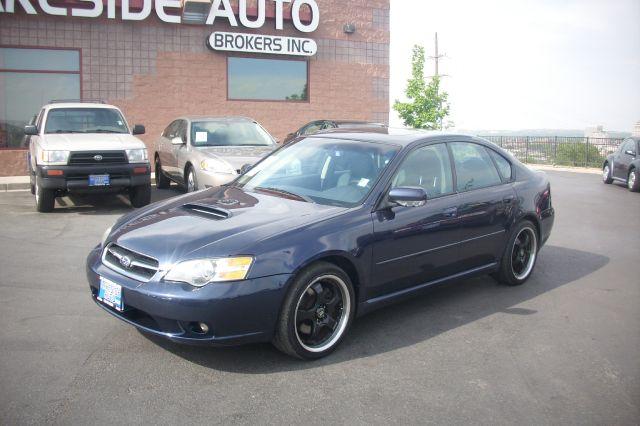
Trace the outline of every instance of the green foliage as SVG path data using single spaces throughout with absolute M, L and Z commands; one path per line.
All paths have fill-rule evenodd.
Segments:
M 407 83 L 407 87 L 405 92 L 408 102 L 395 101 L 394 108 L 403 120 L 405 125 L 415 128 L 435 130 L 433 129 L 442 129 L 443 120 L 449 115 L 448 93 L 440 90 L 440 76 L 433 76 L 428 84 L 424 79 L 425 49 L 421 46 L 415 45 L 413 50 L 412 61 L 412 76 Z M 452 124 L 448 122 L 448 127 Z
M 596 146 L 583 143 L 562 143 L 557 145 L 556 161 L 554 162 L 558 165 L 583 166 L 583 165 L 599 167 L 604 163 L 604 157 L 600 152 Z

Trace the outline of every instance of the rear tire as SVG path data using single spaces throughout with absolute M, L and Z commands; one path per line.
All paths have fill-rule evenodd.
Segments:
M 509 239 L 500 264 L 500 268 L 494 276 L 499 282 L 506 285 L 513 286 L 520 285 L 527 281 L 533 271 L 537 259 L 538 247 L 538 237 L 535 225 L 528 220 L 524 220 L 517 225 L 513 230 Z
M 605 184 L 610 184 L 614 181 L 613 180 L 610 167 L 608 162 L 604 164 L 602 173 L 603 183 Z
M 46 213 L 54 210 L 55 204 L 55 190 L 49 189 L 44 188 L 39 185 L 38 179 L 36 176 L 35 184 L 33 192 L 35 196 L 36 207 L 38 212 Z
M 145 185 L 135 186 L 130 188 L 129 196 L 131 204 L 134 208 L 138 208 L 143 207 L 149 204 L 151 200 L 151 187 L 149 183 Z
M 347 332 L 353 320 L 355 311 L 355 295 L 352 284 L 347 274 L 343 270 L 332 264 L 324 262 L 317 262 L 300 272 L 291 285 L 284 302 L 280 314 L 273 343 L 280 351 L 297 358 L 309 360 L 321 358 L 331 353 L 340 344 Z
M 627 181 L 627 186 L 630 192 L 640 192 L 640 177 L 637 170 L 635 168 L 630 170 Z
M 160 159 L 156 157 L 155 164 L 155 173 L 156 187 L 159 189 L 168 189 L 170 186 L 170 180 L 162 171 Z

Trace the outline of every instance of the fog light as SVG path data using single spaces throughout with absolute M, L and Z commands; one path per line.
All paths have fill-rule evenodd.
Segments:
M 203 334 L 207 334 L 209 330 L 208 324 L 201 322 L 199 323 L 199 327 Z

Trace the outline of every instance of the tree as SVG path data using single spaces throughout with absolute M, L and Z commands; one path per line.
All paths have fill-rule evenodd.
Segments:
M 412 76 L 408 81 L 405 92 L 408 102 L 395 101 L 394 108 L 403 120 L 405 125 L 415 128 L 435 130 L 434 129 L 443 129 L 443 119 L 449 115 L 448 93 L 440 90 L 440 77 L 436 75 L 427 83 L 424 76 L 425 52 L 424 47 L 415 44 L 413 49 L 412 60 Z M 448 128 L 452 123 L 447 123 Z

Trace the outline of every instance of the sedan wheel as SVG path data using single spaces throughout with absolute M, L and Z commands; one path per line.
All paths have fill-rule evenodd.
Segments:
M 495 276 L 502 283 L 513 286 L 523 284 L 530 276 L 536 263 L 538 248 L 538 239 L 536 229 L 532 222 L 525 220 L 517 225 L 514 229 L 509 240 L 503 256 L 501 260 L 500 268 Z
M 637 173 L 636 169 L 632 169 L 629 173 L 627 185 L 629 190 L 633 192 L 639 192 L 640 190 L 640 179 L 638 179 Z
M 186 188 L 188 193 L 197 191 L 197 180 L 194 172 L 192 168 L 191 167 L 188 169 L 186 183 L 187 183 Z
M 336 348 L 344 336 L 352 320 L 354 312 L 354 292 L 348 276 L 339 268 L 331 264 L 320 262 L 301 272 L 290 289 L 284 304 L 275 338 L 273 343 L 282 351 L 293 356 L 306 359 L 312 359 L 319 358 L 328 354 Z
M 603 182 L 606 184 L 610 184 L 614 181 L 613 180 L 611 176 L 611 170 L 608 164 L 605 164 L 604 168 L 603 166 L 602 176 Z

